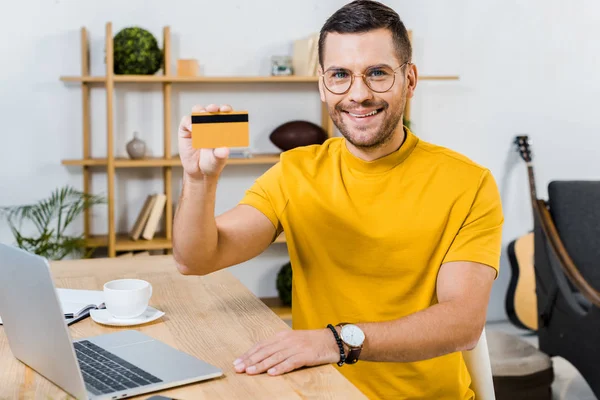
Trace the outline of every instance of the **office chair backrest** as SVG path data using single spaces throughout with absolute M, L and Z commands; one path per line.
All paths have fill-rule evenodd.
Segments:
M 552 181 L 548 187 L 548 191 L 550 212 L 561 240 L 577 268 L 589 284 L 599 291 L 600 289 L 600 181 Z

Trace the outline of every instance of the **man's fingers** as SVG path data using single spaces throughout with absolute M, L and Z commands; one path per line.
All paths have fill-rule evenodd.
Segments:
M 210 105 L 206 106 L 206 112 L 218 112 L 220 108 L 218 105 L 214 104 L 208 104 Z
M 247 361 L 247 359 L 262 349 L 278 343 L 282 341 L 287 337 L 288 333 L 285 331 L 280 331 L 275 335 L 267 339 L 257 343 L 237 359 L 234 361 L 234 365 L 237 365 L 238 363 Z
M 289 349 L 281 348 L 280 350 L 275 352 L 263 360 L 253 365 L 247 366 L 246 373 L 251 375 L 256 374 L 260 374 L 281 363 L 288 358 L 293 354 Z
M 191 108 L 193 113 L 214 112 L 230 112 L 233 110 L 231 106 L 232 105 L 226 104 L 219 106 L 215 104 L 210 104 L 206 106 L 200 105 L 195 105 Z
M 249 351 L 244 355 L 235 361 L 239 361 L 233 366 L 237 372 L 244 372 L 247 368 L 252 366 L 266 359 L 274 354 L 279 351 L 284 350 L 284 345 L 280 342 L 274 342 L 269 341 L 262 344 L 258 344 Z
M 225 147 L 220 147 L 222 148 L 218 148 L 214 149 L 213 153 L 216 158 L 219 159 L 224 159 L 228 158 L 229 154 L 229 148 Z
M 181 121 L 180 123 L 179 136 L 183 138 L 191 138 L 191 117 L 189 116 L 184 116 Z
M 302 359 L 302 357 L 298 354 L 297 354 L 283 360 L 282 362 L 268 369 L 267 373 L 272 376 L 285 374 L 299 368 L 304 366 L 306 363 Z
M 256 370 L 256 364 L 262 362 L 283 349 L 277 344 L 275 344 L 270 346 L 264 347 L 257 351 L 242 359 L 242 361 L 234 366 L 235 370 L 238 372 L 254 373 Z
M 267 340 L 267 341 L 260 342 L 256 344 L 245 353 L 239 357 L 239 358 L 234 361 L 234 365 L 247 361 L 248 358 L 264 347 L 269 346 L 267 345 L 271 344 L 271 340 Z

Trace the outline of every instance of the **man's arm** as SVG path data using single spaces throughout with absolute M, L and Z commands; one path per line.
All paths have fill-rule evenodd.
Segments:
M 449 353 L 472 349 L 476 346 L 484 326 L 491 289 L 496 273 L 495 269 L 479 263 L 458 261 L 443 264 L 439 271 L 437 287 L 438 303 L 426 309 L 396 320 L 386 322 L 356 323 L 365 333 L 366 339 L 359 359 L 365 361 L 398 362 L 419 361 L 444 355 Z M 331 331 L 325 328 L 318 330 L 306 330 L 284 331 L 265 341 L 257 344 L 235 362 L 235 371 L 256 374 L 268 371 L 272 375 L 279 375 L 301 367 L 339 362 L 339 350 Z
M 200 182 L 184 180 L 183 188 L 179 203 L 174 220 L 173 237 L 173 253 L 179 270 L 182 274 L 204 275 L 248 260 L 255 257 L 264 251 L 272 243 L 276 230 L 271 221 L 262 213 L 253 207 L 246 205 L 239 205 L 215 218 L 214 214 L 217 180 L 208 179 Z
M 394 321 L 364 325 L 366 340 L 360 358 L 364 360 L 393 361 L 405 362 L 426 359 L 458 351 L 468 350 L 475 347 L 483 330 L 492 285 L 497 275 L 497 265 L 501 243 L 501 230 L 503 219 L 500 196 L 493 177 L 489 171 L 485 170 L 481 173 L 469 212 L 446 255 L 438 273 L 436 292 L 438 303 L 421 311 Z
M 240 205 L 218 217 L 214 217 L 217 182 L 229 155 L 229 148 L 207 149 L 195 149 L 192 144 L 192 129 L 191 116 L 184 117 L 180 123 L 178 134 L 179 152 L 184 172 L 182 192 L 174 220 L 173 235 L 173 254 L 179 270 L 182 274 L 203 275 L 250 259 L 258 255 L 268 247 L 275 235 L 275 223 L 255 208 L 247 205 Z M 206 107 L 199 105 L 193 107 L 192 112 L 231 112 L 231 106 L 210 104 Z
M 357 324 L 365 333 L 366 337 L 360 357 L 361 360 L 376 361 L 409 362 L 432 358 L 454 352 L 473 349 L 477 344 L 486 321 L 486 315 L 491 289 L 496 273 L 492 267 L 472 262 L 451 262 L 442 265 L 438 274 L 437 291 L 438 303 L 421 311 L 393 321 L 376 323 Z

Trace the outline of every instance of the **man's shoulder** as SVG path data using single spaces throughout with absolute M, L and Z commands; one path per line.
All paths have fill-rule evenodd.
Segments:
M 476 162 L 468 156 L 457 151 L 444 146 L 420 140 L 417 146 L 421 157 L 429 164 L 442 165 L 452 169 L 457 169 L 466 173 L 480 174 L 488 170 L 488 168 Z
M 331 156 L 335 156 L 339 154 L 340 146 L 342 142 L 342 137 L 333 137 L 328 139 L 322 144 L 309 145 L 299 147 L 286 151 L 281 154 L 281 162 L 284 167 L 292 167 L 296 166 L 305 168 L 314 165 L 320 164 L 331 159 Z
M 422 171 L 429 171 L 430 175 L 427 184 L 431 186 L 434 181 L 438 188 L 442 188 L 446 194 L 452 193 L 460 197 L 464 196 L 471 201 L 476 196 L 481 196 L 491 203 L 495 203 L 501 208 L 501 201 L 496 180 L 490 169 L 467 156 L 453 149 L 424 141 L 420 141 L 417 147 L 419 151 L 416 158 L 419 165 L 418 169 Z

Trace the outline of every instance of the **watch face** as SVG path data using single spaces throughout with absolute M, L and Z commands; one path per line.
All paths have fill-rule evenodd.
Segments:
M 362 345 L 364 341 L 365 337 L 364 333 L 358 326 L 349 324 L 343 326 L 341 332 L 341 337 L 344 342 L 351 346 L 355 346 L 357 347 Z

